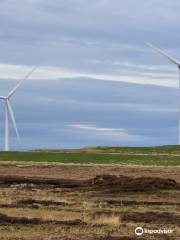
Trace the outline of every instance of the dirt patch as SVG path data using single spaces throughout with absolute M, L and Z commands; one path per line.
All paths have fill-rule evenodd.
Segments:
M 148 237 L 144 238 L 138 237 L 139 238 L 134 237 L 124 236 L 110 236 L 100 239 L 96 239 L 99 240 L 151 240 L 155 239 L 151 237 L 150 238 L 146 238 Z M 167 236 L 162 236 L 164 237 L 159 236 L 155 238 L 157 239 L 155 240 L 169 240 L 171 239 Z
M 100 240 L 146 240 L 143 238 L 137 238 L 125 236 L 124 237 L 120 237 L 116 236 L 118 237 L 109 236 Z
M 23 206 L 28 205 L 38 205 L 49 206 L 53 205 L 54 206 L 71 206 L 74 204 L 65 202 L 60 202 L 49 200 L 42 200 L 28 199 L 24 199 L 22 200 L 17 202 L 17 205 Z
M 108 237 L 101 239 L 104 240 L 138 240 L 136 239 L 138 238 L 128 237 L 114 237 L 108 236 Z M 144 239 L 137 239 L 139 240 L 143 240 Z
M 174 202 L 158 201 L 143 201 L 127 200 L 106 200 L 102 201 L 97 201 L 96 203 L 99 205 L 103 206 L 107 206 L 112 205 L 113 207 L 116 206 L 134 206 L 132 205 L 138 206 L 136 205 L 140 206 L 144 206 L 142 205 L 149 206 L 164 206 L 162 205 L 167 206 L 180 206 L 180 202 Z
M 82 187 L 84 191 L 85 190 L 90 190 L 105 191 L 111 193 L 115 193 L 120 191 L 131 192 L 144 192 L 162 190 L 171 189 L 176 190 L 180 190 L 180 184 L 175 181 L 176 180 L 171 179 L 159 178 L 147 177 L 143 177 L 135 178 L 123 176 L 107 175 L 99 175 L 94 178 L 89 180 L 77 180 L 57 179 L 39 178 L 35 177 L 11 176 L 0 176 L 0 186 L 9 186 L 13 188 L 21 187 L 21 189 L 38 188 L 67 188 L 80 190 Z
M 12 186 L 20 185 L 25 188 L 29 186 L 29 185 L 35 187 L 39 186 L 42 187 L 53 187 L 68 188 L 74 188 L 80 186 L 81 183 L 82 185 L 82 181 L 74 180 L 56 179 L 41 178 L 35 177 L 14 176 L 0 176 L 0 185 L 4 185 L 14 187 Z
M 17 176 L 36 177 L 56 179 L 60 178 L 64 179 L 85 180 L 93 178 L 97 175 L 111 174 L 118 175 L 122 175 L 132 177 L 137 177 L 141 176 L 148 177 L 158 177 L 175 179 L 178 182 L 180 182 L 180 175 L 179 173 L 180 167 L 176 166 L 140 166 L 112 164 L 103 164 L 99 165 L 97 164 L 68 164 L 48 163 L 50 164 L 45 163 L 15 162 L 1 162 L 0 167 L 0 176 L 4 175 L 5 176 Z
M 121 220 L 126 221 L 138 222 L 151 223 L 168 224 L 173 224 L 180 225 L 180 216 L 178 216 L 174 214 L 167 212 L 160 213 L 152 212 L 139 213 L 137 212 L 125 212 L 121 218 Z
M 175 180 L 171 179 L 167 179 L 157 178 L 147 177 L 133 178 L 124 176 L 104 175 L 99 175 L 101 176 L 97 176 L 91 180 L 90 179 L 90 184 L 95 187 L 93 188 L 104 190 L 112 193 L 115 192 L 121 191 L 132 192 L 143 192 L 154 191 L 158 190 L 175 189 L 180 190 L 180 184 L 178 184 Z
M 49 223 L 55 224 L 70 225 L 68 226 L 79 225 L 85 225 L 86 223 L 81 221 L 80 219 L 75 220 L 71 221 L 56 221 L 48 220 L 46 221 L 39 218 L 26 218 L 12 217 L 5 214 L 1 214 L 0 212 L 0 225 L 9 224 L 20 224 L 24 225 L 31 224 L 51 224 Z

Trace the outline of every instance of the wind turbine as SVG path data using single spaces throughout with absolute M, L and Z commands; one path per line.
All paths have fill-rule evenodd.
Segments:
M 11 97 L 15 94 L 16 91 L 21 85 L 24 81 L 25 80 L 29 78 L 31 74 L 35 71 L 37 67 L 34 67 L 22 80 L 18 82 L 18 84 L 11 90 L 7 96 L 0 96 L 0 99 L 4 101 L 5 105 L 5 151 L 9 151 L 10 150 L 9 141 L 9 118 L 12 122 L 12 124 L 14 128 L 18 139 L 19 139 L 19 135 L 13 111 L 10 101 Z
M 161 55 L 169 60 L 169 61 L 177 66 L 179 74 L 179 87 L 178 85 L 179 91 L 179 111 L 178 126 L 179 130 L 178 139 L 178 145 L 180 145 L 180 61 L 176 60 L 175 58 L 170 56 L 170 55 L 166 53 L 162 50 L 156 47 L 149 43 L 146 43 L 146 45 L 147 45 L 157 52 Z

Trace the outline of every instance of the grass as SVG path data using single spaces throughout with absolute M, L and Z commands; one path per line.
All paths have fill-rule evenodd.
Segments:
M 99 216 L 94 219 L 93 218 L 93 223 L 100 224 L 115 225 L 120 225 L 120 217 L 112 214 L 112 216 L 108 216 L 104 215 Z
M 106 151 L 116 153 L 124 153 L 122 152 L 129 153 L 131 152 L 136 153 L 147 154 L 154 153 L 158 153 L 165 154 L 163 153 L 172 154 L 180 153 L 180 146 L 178 145 L 163 145 L 165 146 L 161 146 L 145 147 L 110 147 L 106 146 L 102 147 L 101 146 L 93 148 L 91 148 L 98 152 L 102 152 Z
M 140 155 L 132 148 L 127 149 L 132 152 L 130 155 L 125 153 L 121 154 L 110 154 L 107 152 L 102 153 L 96 152 L 96 147 L 94 152 L 84 152 L 81 149 L 79 152 L 45 151 L 41 151 L 19 152 L 0 152 L 0 161 L 24 161 L 29 162 L 27 161 L 40 162 L 46 162 L 53 163 L 51 162 L 61 163 L 65 163 L 94 164 L 122 164 L 145 165 L 168 166 L 176 166 L 180 165 L 180 156 L 170 155 L 172 154 L 166 155 L 161 154 L 160 149 L 158 155 L 147 154 L 145 155 Z M 142 154 L 145 152 L 144 148 L 142 148 Z M 150 151 L 149 147 L 147 151 Z M 140 151 L 140 148 L 137 150 Z

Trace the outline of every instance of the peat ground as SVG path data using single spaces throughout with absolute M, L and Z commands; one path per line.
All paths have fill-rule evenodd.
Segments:
M 0 166 L 0 235 L 2 240 L 65 240 L 134 240 L 157 239 L 161 240 L 180 239 L 180 179 L 178 167 L 142 166 L 101 165 L 51 164 L 44 163 L 39 164 L 25 163 L 2 163 Z M 135 235 L 134 231 L 137 226 L 152 229 L 172 229 L 174 233 L 163 235 L 144 235 L 140 238 Z

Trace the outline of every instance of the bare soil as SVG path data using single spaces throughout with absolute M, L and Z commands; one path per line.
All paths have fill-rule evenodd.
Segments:
M 100 165 L 46 164 L 4 163 L 0 167 L 0 235 L 2 240 L 61 240 L 92 240 L 150 240 L 154 239 L 161 240 L 180 239 L 180 176 L 178 167 L 152 167 L 109 165 Z M 172 229 L 174 233 L 163 235 L 152 235 L 144 234 L 140 239 L 135 235 L 134 231 L 137 226 L 153 229 Z

